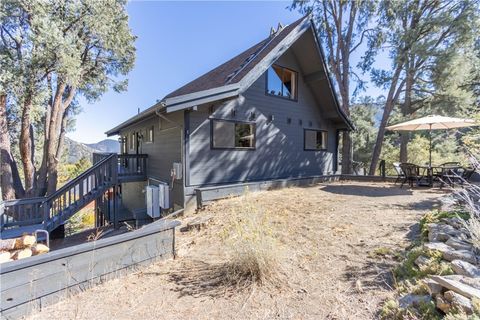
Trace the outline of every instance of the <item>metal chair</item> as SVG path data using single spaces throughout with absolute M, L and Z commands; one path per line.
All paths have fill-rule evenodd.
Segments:
M 394 184 L 396 185 L 400 180 L 405 178 L 405 174 L 402 170 L 401 165 L 402 164 L 398 162 L 394 162 L 393 165 L 394 168 L 397 174 L 397 177 Z
M 403 182 L 402 180 L 401 188 L 402 188 L 404 184 L 408 182 L 410 187 L 414 187 L 413 186 L 414 181 L 417 186 L 418 186 L 423 177 L 423 176 L 419 175 L 419 168 L 417 165 L 410 163 L 402 163 L 401 162 L 400 167 L 403 172 L 405 176 Z

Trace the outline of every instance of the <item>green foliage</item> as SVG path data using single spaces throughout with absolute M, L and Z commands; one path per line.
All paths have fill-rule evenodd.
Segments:
M 434 210 L 427 213 L 420 219 L 420 229 L 422 235 L 425 239 L 428 235 L 427 225 L 430 223 L 437 223 L 446 218 L 451 218 L 458 217 L 464 220 L 468 220 L 470 217 L 469 213 L 462 211 L 444 211 Z
M 135 59 L 134 37 L 129 27 L 125 0 L 40 1 L 6 0 L 0 2 L 0 94 L 7 95 L 7 116 L 9 120 L 9 132 L 15 161 L 20 162 L 18 149 L 29 144 L 18 145 L 20 125 L 27 128 L 33 127 L 33 136 L 30 143 L 35 146 L 33 157 L 36 175 L 26 177 L 32 186 L 37 185 L 40 190 L 44 190 L 48 179 L 49 189 L 56 183 L 57 159 L 52 159 L 62 153 L 61 136 L 75 126 L 74 116 L 81 110 L 77 100 L 79 93 L 89 101 L 94 101 L 111 88 L 116 91 L 125 90 L 127 81 L 125 77 L 133 67 Z M 23 112 L 28 116 L 22 117 Z
M 445 275 L 454 274 L 449 264 L 442 260 L 442 256 L 440 252 L 426 250 L 420 246 L 414 248 L 407 252 L 405 259 L 394 271 L 397 280 L 404 281 L 406 280 L 411 281 L 411 280 L 416 281 L 430 275 Z M 415 261 L 418 257 L 422 255 L 429 258 L 425 265 L 421 267 L 416 266 Z M 405 284 L 399 283 L 400 291 Z
M 375 126 L 375 116 L 377 109 L 373 101 L 368 98 L 363 98 L 360 103 L 352 105 L 350 112 L 351 119 L 357 129 L 352 133 L 353 149 L 353 160 L 365 166 L 366 166 L 370 163 L 372 150 L 375 142 L 375 138 L 377 130 Z
M 91 161 L 86 158 L 82 158 L 73 164 L 63 163 L 60 165 L 59 172 L 59 184 L 60 186 L 73 179 L 86 170 L 92 166 L 92 165 Z
M 401 308 L 396 300 L 387 300 L 383 305 L 380 314 L 381 319 L 388 320 L 407 320 L 414 319 L 433 320 L 437 320 L 442 319 L 442 315 L 438 312 L 433 301 L 425 302 L 421 302 L 417 307 Z

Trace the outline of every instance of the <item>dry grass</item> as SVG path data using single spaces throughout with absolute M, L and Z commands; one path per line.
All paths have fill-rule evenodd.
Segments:
M 225 264 L 225 276 L 227 283 L 237 285 L 241 287 L 248 286 L 252 284 L 281 286 L 282 278 L 283 251 L 278 240 L 275 235 L 270 211 L 260 207 L 255 203 L 250 201 L 251 195 L 247 192 L 242 198 L 240 205 L 236 206 L 232 206 L 228 220 L 223 232 L 222 237 L 227 255 L 227 261 Z
M 392 270 L 396 265 L 395 252 L 409 246 L 419 234 L 418 221 L 431 207 L 442 193 L 432 190 L 419 189 L 411 191 L 387 184 L 359 183 L 334 183 L 303 188 L 291 188 L 254 193 L 246 196 L 218 201 L 199 212 L 179 219 L 186 221 L 197 215 L 207 215 L 215 217 L 204 230 L 177 233 L 177 259 L 158 263 L 117 280 L 113 280 L 69 298 L 34 315 L 36 319 L 233 319 L 377 319 L 381 303 L 392 296 Z M 242 286 L 225 280 L 229 278 L 238 279 L 238 273 L 248 275 Z M 235 266 L 233 274 L 227 274 L 226 265 Z M 263 281 L 252 280 L 259 276 Z M 259 238 L 250 240 L 252 234 Z

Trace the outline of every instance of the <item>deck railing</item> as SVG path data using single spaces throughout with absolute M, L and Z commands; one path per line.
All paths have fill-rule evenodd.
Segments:
M 78 211 L 86 205 L 100 196 L 109 188 L 121 182 L 146 179 L 146 165 L 147 155 L 131 155 L 103 154 L 95 153 L 93 156 L 93 166 L 60 188 L 51 195 L 44 197 L 22 199 L 6 201 L 2 204 L 4 205 L 3 212 L 0 216 L 0 229 L 37 224 L 43 224 L 45 229 L 52 230 L 62 224 L 73 214 Z
M 148 154 L 119 154 L 115 156 L 118 158 L 117 168 L 118 174 L 118 178 L 120 182 L 136 180 L 145 180 L 147 176 L 147 162 Z M 106 153 L 93 153 L 93 164 L 112 154 Z

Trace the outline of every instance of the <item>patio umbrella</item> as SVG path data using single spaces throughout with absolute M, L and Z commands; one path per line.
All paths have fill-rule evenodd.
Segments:
M 475 120 L 471 119 L 455 118 L 451 117 L 447 117 L 434 115 L 424 117 L 404 122 L 386 127 L 387 130 L 394 131 L 412 131 L 429 130 L 429 165 L 431 168 L 432 142 L 432 130 L 447 129 L 466 127 L 476 126 L 480 125 L 480 124 L 475 122 Z

